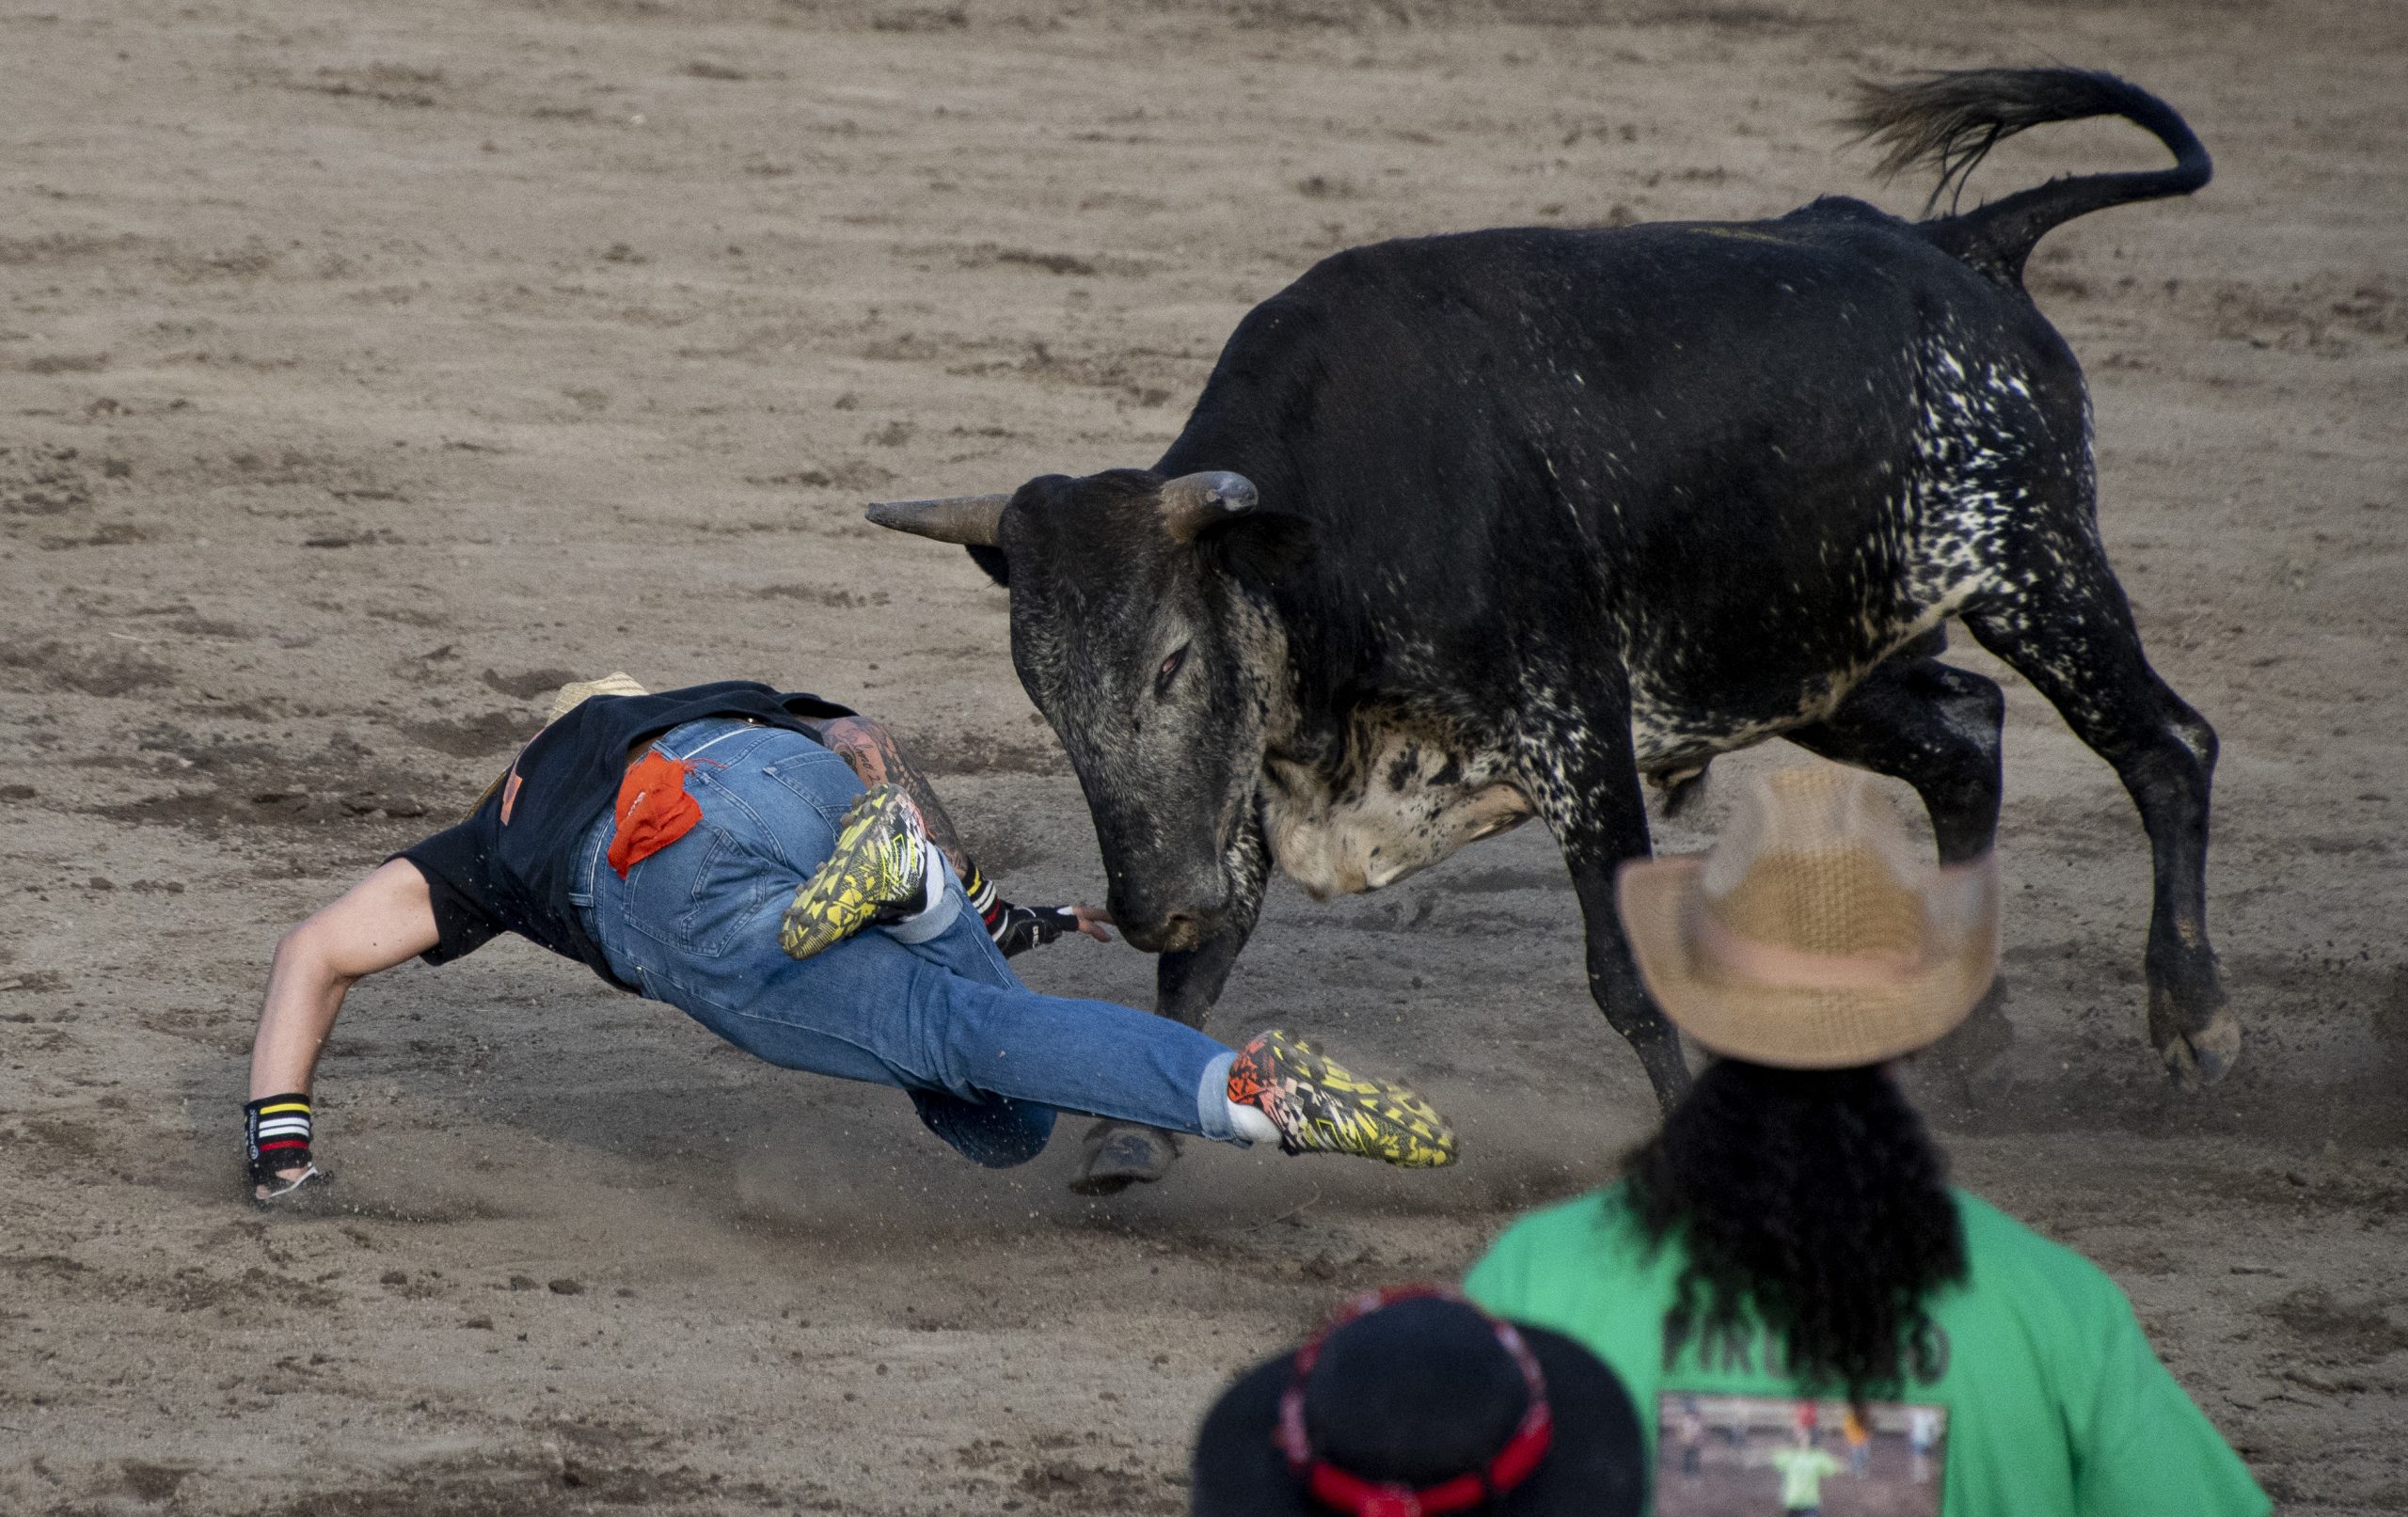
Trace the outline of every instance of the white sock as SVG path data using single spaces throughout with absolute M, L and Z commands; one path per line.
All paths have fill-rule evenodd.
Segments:
M 1249 1143 L 1278 1144 L 1282 1134 L 1270 1116 L 1253 1105 L 1225 1098 L 1231 1125 L 1242 1139 Z
M 930 940 L 951 928 L 961 909 L 956 896 L 948 892 L 945 862 L 931 842 L 920 838 L 921 862 L 924 880 L 923 897 L 909 913 L 883 924 L 880 929 L 902 943 L 915 944 Z
M 945 888 L 944 869 L 932 842 L 925 837 L 914 837 L 914 844 L 918 853 L 918 865 L 923 877 L 923 893 L 920 904 L 907 916 L 906 921 L 915 918 L 932 909 L 943 900 Z
M 931 841 L 915 835 L 911 841 L 917 857 L 917 867 L 922 876 L 922 890 L 920 899 L 907 909 L 898 902 L 892 908 L 899 913 L 890 920 L 889 925 L 897 925 L 917 920 L 937 906 L 943 898 L 944 890 L 944 876 Z

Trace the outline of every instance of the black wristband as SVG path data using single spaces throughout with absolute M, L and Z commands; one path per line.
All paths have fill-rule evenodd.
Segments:
M 269 1181 L 281 1170 L 308 1168 L 311 1163 L 312 1113 L 309 1096 L 302 1092 L 270 1097 L 246 1103 L 245 1113 L 246 1162 L 253 1180 Z

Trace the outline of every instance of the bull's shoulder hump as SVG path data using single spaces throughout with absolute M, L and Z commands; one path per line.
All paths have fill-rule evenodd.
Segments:
M 1282 296 L 1310 302 L 1346 293 L 1474 280 L 1505 270 L 1594 258 L 1599 241 L 1640 229 L 1573 229 L 1544 227 L 1506 227 L 1392 239 L 1346 248 L 1322 259 L 1281 292 Z
M 1902 232 L 1913 232 L 1913 225 L 1858 198 L 1845 196 L 1824 196 L 1776 219 L 1771 225 L 1798 228 L 1824 226 L 1847 226 L 1883 229 Z
M 1324 309 L 1434 288 L 1494 288 L 1496 280 L 1535 277 L 1542 287 L 1568 276 L 1591 289 L 1610 289 L 1618 279 L 1711 279 L 1735 265 L 1843 266 L 1946 261 L 1923 236 L 1915 225 L 1847 198 L 1827 197 L 1780 217 L 1750 221 L 1660 221 L 1620 227 L 1526 227 L 1487 229 L 1373 243 L 1329 255 L 1281 292 L 1297 307 Z

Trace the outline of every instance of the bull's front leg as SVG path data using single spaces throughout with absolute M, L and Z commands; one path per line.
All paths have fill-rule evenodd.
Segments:
M 1205 941 L 1193 950 L 1165 953 L 1158 956 L 1156 1013 L 1200 1030 L 1257 923 L 1267 885 L 1268 857 L 1259 816 L 1249 816 L 1237 831 L 1223 858 L 1225 877 L 1231 882 L 1228 909 L 1212 926 Z
M 1669 1110 L 1691 1082 L 1677 1031 L 1656 1006 L 1643 986 L 1615 908 L 1616 872 L 1624 861 L 1651 856 L 1652 845 L 1638 766 L 1630 743 L 1627 702 L 1618 697 L 1604 709 L 1560 714 L 1535 734 L 1523 761 L 1526 787 L 1559 842 L 1581 905 L 1584 919 L 1588 980 L 1592 997 L 1609 1022 L 1637 1053 L 1661 1108 Z
M 1229 909 L 1196 949 L 1163 953 L 1157 959 L 1157 1014 L 1201 1030 L 1258 919 L 1267 878 L 1267 857 L 1259 827 L 1250 819 L 1241 830 L 1226 860 L 1232 888 Z M 1176 1136 L 1163 1130 L 1113 1119 L 1098 1119 L 1085 1134 L 1079 1169 L 1069 1187 L 1075 1193 L 1111 1195 L 1133 1184 L 1159 1181 L 1179 1154 Z
M 1236 925 L 1190 951 L 1164 953 L 1158 956 L 1156 1011 L 1160 1015 L 1201 1030 L 1250 934 L 1254 923 L 1250 917 L 1242 924 Z

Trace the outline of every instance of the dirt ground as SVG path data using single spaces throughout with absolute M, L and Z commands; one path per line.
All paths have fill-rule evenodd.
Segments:
M 1585 996 L 1574 905 L 1539 829 L 1484 845 L 1388 893 L 1320 907 L 1281 890 L 1219 1013 L 1227 1034 L 1283 1020 L 1417 1079 L 1465 1130 L 1464 1162 L 1434 1177 L 1195 1148 L 1165 1185 L 1101 1203 L 1065 1193 L 1075 1144 L 1000 1177 L 943 1151 L 895 1095 L 776 1071 L 520 942 L 359 989 L 322 1072 L 322 1148 L 356 1210 L 323 1222 L 262 1221 L 237 1198 L 237 1104 L 265 957 L 279 930 L 473 798 L 564 676 L 625 668 L 655 687 L 743 673 L 854 700 L 920 740 L 974 843 L 1023 899 L 1098 894 L 1101 869 L 1076 788 L 1007 665 L 1004 600 L 958 553 L 867 528 L 862 503 L 1152 461 L 1240 314 L 1330 249 L 1384 236 L 1510 223 L 1772 213 L 1830 190 L 1913 211 L 1922 186 L 1878 187 L 1832 123 L 1853 75 L 2052 58 L 2118 70 L 2173 100 L 2217 154 L 2217 180 L 2195 199 L 2099 213 L 2046 243 L 2033 282 L 2093 377 L 2106 533 L 2160 668 L 2223 732 L 2210 918 L 2249 1041 L 2231 1081 L 2204 1098 L 2167 1089 L 2140 1032 L 2147 849 L 2114 776 L 2010 678 L 2008 1002 L 1917 1072 L 1967 1182 L 2116 1274 L 2175 1371 L 2291 1512 L 2406 1511 L 2408 959 L 2400 949 L 2403 403 L 2408 392 L 2408 11 L 2354 3 L 1498 5 L 967 6 L 119 0 L 0 15 L 0 1509 L 9 1513 L 1180 1512 L 1193 1423 L 1225 1376 L 1293 1335 L 1349 1286 L 1456 1273 L 1518 1209 L 1599 1182 L 1653 1117 L 1641 1075 Z M 2079 126 L 2011 144 L 1976 187 L 2161 160 L 2130 128 Z M 1151 965 L 1125 948 L 1075 943 L 1022 962 L 1039 987 L 1145 1002 Z M 1696 847 L 1721 813 L 1714 796 L 1660 844 Z

